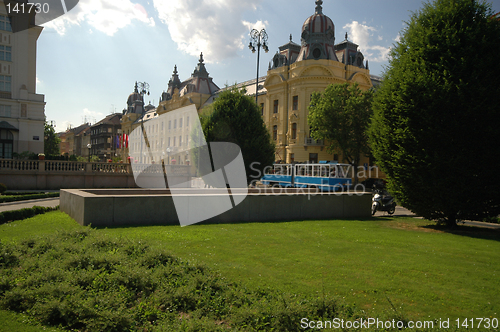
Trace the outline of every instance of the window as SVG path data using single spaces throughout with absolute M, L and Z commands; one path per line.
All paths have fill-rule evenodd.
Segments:
M 0 91 L 12 92 L 11 91 L 11 77 L 9 76 L 0 75 Z
M 297 96 L 293 96 L 293 103 L 292 110 L 298 110 L 298 96 L 296 95 Z
M 182 146 L 182 136 L 179 136 L 179 146 Z
M 163 132 L 164 127 L 164 123 L 162 121 L 161 123 L 161 131 Z
M 12 48 L 9 46 L 4 46 L 0 45 L 0 60 L 5 61 L 13 61 L 11 60 L 12 56 Z
M 189 127 L 190 119 L 189 115 L 187 118 L 186 125 L 186 127 Z
M 278 100 L 274 100 L 274 104 L 273 113 L 278 113 L 279 100 L 278 102 Z
M 9 105 L 0 105 L 0 117 L 11 117 L 11 106 Z
M 312 163 L 318 163 L 318 154 L 316 153 L 310 153 L 309 156 L 309 162 Z
M 296 123 L 292 123 L 292 130 L 291 139 L 296 139 L 297 129 L 297 125 Z
M 172 138 L 168 137 L 168 147 L 172 146 L 171 145 L 171 139 Z
M 177 127 L 177 119 L 175 119 L 174 122 L 173 128 L 176 129 Z
M 4 129 L 0 129 L 0 158 L 3 158 L 8 159 L 12 158 L 13 146 L 13 134 L 9 131 Z
M 173 145 L 175 148 L 176 144 L 176 137 L 174 137 L 173 140 Z
M 1 15 L 0 16 L 0 30 L 2 30 L 12 32 L 12 28 L 10 19 L 8 17 Z
M 261 112 L 262 117 L 264 114 L 264 103 L 262 103 L 260 104 Z
M 277 140 L 277 125 L 274 125 L 273 128 L 273 140 Z
M 171 120 L 169 120 L 168 125 L 168 129 L 171 129 Z
M 180 118 L 179 121 L 179 128 L 181 128 L 183 124 L 183 118 Z

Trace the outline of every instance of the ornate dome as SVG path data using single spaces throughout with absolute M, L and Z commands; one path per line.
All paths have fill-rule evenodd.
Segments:
M 138 100 L 142 101 L 142 97 L 140 93 L 139 95 L 138 89 L 138 85 L 136 81 L 134 92 L 130 94 L 127 100 L 127 104 L 130 108 L 134 102 Z
M 323 0 L 317 0 L 316 5 L 315 14 L 306 19 L 302 27 L 301 42 L 301 49 L 297 61 L 313 59 L 315 60 L 324 59 L 334 60 L 338 61 L 336 56 L 334 47 L 335 43 L 335 28 L 332 20 L 322 12 Z
M 334 32 L 334 25 L 332 20 L 327 16 L 322 13 L 322 9 L 321 4 L 322 6 L 323 1 L 319 0 L 320 1 L 316 1 L 316 9 L 315 14 L 309 17 L 304 23 L 302 27 L 302 35 L 305 31 L 310 34 L 317 33 L 325 34 L 330 28 Z

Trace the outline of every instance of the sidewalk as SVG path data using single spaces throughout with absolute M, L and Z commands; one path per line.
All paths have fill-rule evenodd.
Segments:
M 462 223 L 469 226 L 473 226 L 494 229 L 500 229 L 500 224 L 488 223 L 484 222 L 472 221 L 465 221 Z M 423 218 L 421 217 L 417 217 L 415 214 L 408 210 L 400 206 L 397 206 L 394 214 L 393 217 L 406 217 Z M 375 217 L 388 217 L 390 216 L 387 212 L 379 211 L 375 213 Z M 462 225 L 461 221 L 458 225 Z
M 54 207 L 58 206 L 60 201 L 59 197 L 54 197 L 56 198 L 51 198 L 37 199 L 21 201 L 13 202 L 0 203 L 0 212 L 15 210 L 19 210 L 25 208 L 32 208 L 33 206 L 50 207 Z

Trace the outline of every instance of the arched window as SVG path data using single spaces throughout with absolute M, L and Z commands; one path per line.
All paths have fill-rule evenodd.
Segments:
M 292 127 L 291 131 L 292 131 L 291 135 L 291 139 L 296 139 L 297 137 L 297 125 L 296 123 L 292 123 Z
M 12 158 L 13 146 L 13 134 L 8 130 L 4 129 L 0 129 L 0 158 L 5 159 L 10 159 Z
M 277 125 L 274 125 L 273 128 L 273 140 L 277 140 L 277 131 L 278 133 Z

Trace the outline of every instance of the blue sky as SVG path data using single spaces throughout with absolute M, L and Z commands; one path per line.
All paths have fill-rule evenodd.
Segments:
M 176 64 L 182 81 L 189 78 L 198 62 L 200 52 L 203 52 L 207 69 L 219 88 L 256 77 L 256 56 L 247 48 L 251 28 L 265 28 L 269 36 L 269 53 L 261 53 L 260 76 L 264 75 L 267 70 L 268 64 L 280 45 L 287 43 L 291 33 L 294 41 L 299 44 L 302 23 L 315 11 L 315 0 L 255 0 L 251 1 L 231 0 L 80 0 L 79 4 L 67 14 L 46 24 L 38 42 L 37 73 L 37 93 L 45 94 L 47 119 L 55 121 L 57 131 L 65 131 L 69 125 L 74 127 L 83 123 L 85 118 L 93 123 L 114 111 L 121 112 L 126 106 L 127 97 L 133 90 L 135 81 L 149 82 L 151 95 L 145 99 L 156 106 L 160 95 L 166 88 Z M 387 62 L 387 55 L 411 13 L 422 7 L 421 0 L 324 0 L 322 11 L 334 21 L 336 42 L 340 42 L 348 31 L 350 40 L 358 44 L 369 63 L 371 74 L 381 75 Z M 492 4 L 495 12 L 500 11 L 500 1 L 494 0 Z

